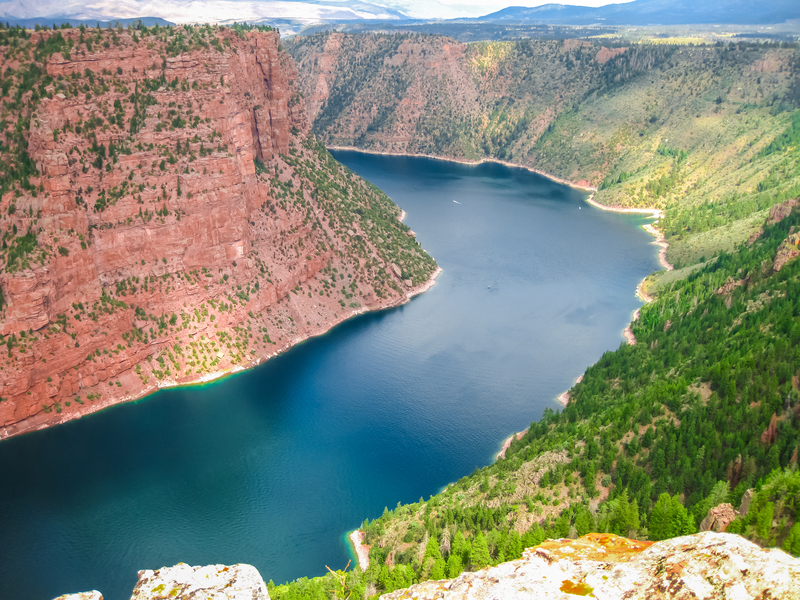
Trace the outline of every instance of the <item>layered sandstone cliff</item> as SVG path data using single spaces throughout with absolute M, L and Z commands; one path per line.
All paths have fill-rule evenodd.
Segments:
M 436 266 L 398 219 L 400 211 L 386 196 L 333 161 L 309 131 L 303 99 L 292 81 L 297 77 L 290 58 L 279 48 L 279 34 L 212 27 L 170 29 L 37 32 L 28 39 L 0 40 L 3 94 L 0 128 L 4 166 L 0 215 L 0 334 L 5 347 L 0 364 L 0 437 L 49 426 L 162 387 L 203 380 L 255 363 L 358 312 L 403 302 L 428 282 Z

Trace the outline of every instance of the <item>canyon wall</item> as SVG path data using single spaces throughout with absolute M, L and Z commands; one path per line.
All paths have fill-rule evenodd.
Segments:
M 428 283 L 436 265 L 399 220 L 400 210 L 383 194 L 335 162 L 310 132 L 304 102 L 293 81 L 298 77 L 275 32 L 188 27 L 144 30 L 49 30 L 0 40 L 3 94 L 0 127 L 4 166 L 0 205 L 0 335 L 5 346 L 0 363 L 0 438 L 62 422 L 165 386 L 201 381 L 256 363 L 358 312 L 401 303 Z
M 661 227 L 670 239 L 669 262 L 685 267 L 746 240 L 773 203 L 800 195 L 800 167 L 791 132 L 792 112 L 800 106 L 800 55 L 796 47 L 740 42 L 714 46 L 624 43 L 620 40 L 528 40 L 462 43 L 439 35 L 354 35 L 327 32 L 292 39 L 285 45 L 296 61 L 314 132 L 329 146 L 351 146 L 370 151 L 432 155 L 465 161 L 498 160 L 531 168 L 570 182 L 597 188 L 594 199 L 603 205 L 667 209 Z M 726 229 L 689 242 L 685 239 L 721 227 Z

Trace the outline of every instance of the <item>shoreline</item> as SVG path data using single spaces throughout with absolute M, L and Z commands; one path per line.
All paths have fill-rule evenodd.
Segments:
M 623 332 L 623 336 L 625 337 L 626 341 L 629 345 L 636 345 L 637 341 L 631 327 L 633 323 L 639 318 L 641 309 L 637 309 L 633 312 L 631 323 L 627 326 Z
M 565 408 L 568 404 L 570 399 L 569 390 L 566 390 L 560 395 L 555 400 L 560 403 Z M 582 381 L 584 377 L 583 373 L 574 380 L 573 387 Z
M 472 166 L 476 166 L 487 163 L 499 164 L 511 168 L 518 168 L 539 175 L 557 183 L 579 190 L 590 192 L 589 196 L 584 200 L 592 206 L 603 211 L 625 214 L 645 214 L 654 219 L 654 223 L 644 225 L 643 229 L 656 238 L 652 243 L 660 247 L 658 258 L 661 265 L 667 271 L 673 270 L 674 266 L 666 260 L 666 253 L 668 245 L 663 234 L 653 225 L 665 216 L 661 209 L 651 208 L 635 208 L 603 205 L 594 200 L 594 194 L 599 190 L 595 187 L 581 182 L 571 181 L 554 175 L 533 167 L 492 158 L 471 159 L 448 157 L 437 155 L 401 152 L 392 152 L 363 149 L 352 146 L 345 146 L 331 145 L 325 147 L 329 150 L 335 150 L 350 151 L 373 155 L 423 158 Z M 401 210 L 401 222 L 405 217 L 405 212 Z
M 484 158 L 472 160 L 467 159 L 415 153 L 382 151 L 363 149 L 352 146 L 325 145 L 328 150 L 337 150 L 350 151 L 374 155 L 424 158 L 467 165 L 475 166 L 486 163 L 493 163 L 502 165 L 507 167 L 523 169 L 572 188 L 589 192 L 589 196 L 585 199 L 586 203 L 593 207 L 603 211 L 624 214 L 644 214 L 655 220 L 641 227 L 655 238 L 652 244 L 659 246 L 658 260 L 661 267 L 668 271 L 674 270 L 674 266 L 665 259 L 668 245 L 662 232 L 655 227 L 656 223 L 664 217 L 664 213 L 661 209 L 651 208 L 638 208 L 603 205 L 594 200 L 594 194 L 598 191 L 596 187 L 580 182 L 570 181 L 532 167 L 491 158 Z M 631 321 L 623 331 L 623 336 L 630 345 L 636 345 L 636 340 L 631 328 L 632 323 L 639 317 L 640 308 L 633 313 Z M 645 303 L 651 303 L 653 299 L 644 288 L 646 277 L 637 285 L 635 296 Z M 569 390 L 559 395 L 556 399 L 562 406 L 566 407 L 569 401 Z M 503 449 L 496 456 L 496 460 L 503 455 L 514 434 L 504 441 Z M 582 373 L 576 380 L 575 384 L 579 383 L 584 378 Z M 402 213 L 401 221 L 406 214 Z
M 427 281 L 405 292 L 394 300 L 385 304 L 368 306 L 364 305 L 343 314 L 324 329 L 295 336 L 273 351 L 249 360 L 241 364 L 234 365 L 227 369 L 203 374 L 186 381 L 167 380 L 159 381 L 135 393 L 117 397 L 102 398 L 96 403 L 83 405 L 82 409 L 68 414 L 59 419 L 45 422 L 32 422 L 26 428 L 23 421 L 0 427 L 0 443 L 4 440 L 57 426 L 91 415 L 100 413 L 117 405 L 144 400 L 162 390 L 173 388 L 188 388 L 220 382 L 229 377 L 251 369 L 287 351 L 296 345 L 312 338 L 326 334 L 348 319 L 370 312 L 374 312 L 398 307 L 408 302 L 414 297 L 427 291 L 434 286 L 439 275 L 444 271 L 437 265 L 436 269 L 432 272 Z
M 366 536 L 365 532 L 359 529 L 357 529 L 345 535 L 356 557 L 356 561 L 358 566 L 362 571 L 366 571 L 369 566 L 369 552 L 370 546 L 364 544 Z
M 492 158 L 471 159 L 448 157 L 437 155 L 369 150 L 351 146 L 325 145 L 328 150 L 333 150 L 352 151 L 367 154 L 387 156 L 397 156 L 417 158 L 425 158 L 436 160 L 461 164 L 471 166 L 476 166 L 487 163 L 499 164 L 511 168 L 516 168 L 525 170 L 539 175 L 557 183 L 563 184 L 575 189 L 591 192 L 596 192 L 597 188 L 589 185 L 564 179 L 533 167 Z
M 505 458 L 505 454 L 514 439 L 520 440 L 527 432 L 528 428 L 511 435 L 504 440 L 501 450 L 497 454 L 495 458 L 496 461 Z
M 653 223 L 649 223 L 642 226 L 642 228 L 656 239 L 651 243 L 660 247 L 660 251 L 658 256 L 659 262 L 663 269 L 669 271 L 674 270 L 674 266 L 666 260 L 666 252 L 669 245 L 666 241 L 664 234 L 654 225 L 665 216 L 661 209 L 647 208 L 637 208 L 615 207 L 600 204 L 593 199 L 594 192 L 586 199 L 587 203 L 594 207 L 604 211 L 625 214 L 645 214 L 654 219 Z

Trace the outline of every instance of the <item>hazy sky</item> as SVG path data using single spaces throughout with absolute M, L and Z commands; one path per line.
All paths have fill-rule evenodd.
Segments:
M 334 0 L 311 4 L 304 0 L 0 0 L 0 17 L 11 17 L 24 18 L 64 15 L 91 20 L 117 17 L 158 16 L 174 22 L 213 22 L 231 20 L 258 20 L 271 17 L 287 18 L 315 22 L 322 20 L 329 14 L 348 4 L 348 0 Z M 523 6 L 530 7 L 547 4 L 547 0 L 361 0 L 367 3 L 395 9 L 411 17 L 424 18 L 450 18 L 482 16 L 510 6 Z M 599 6 L 612 3 L 607 0 L 558 0 L 554 3 Z M 354 2 L 356 13 L 368 19 L 372 13 L 366 12 L 362 15 Z
M 454 7 L 474 8 L 473 7 L 487 8 L 491 11 L 496 11 L 509 6 L 518 6 L 533 7 L 551 3 L 556 4 L 587 6 L 595 7 L 620 2 L 613 2 L 606 0 L 560 0 L 552 2 L 537 0 L 438 0 L 443 4 Z
M 395 8 L 411 16 L 434 18 L 475 17 L 491 13 L 510 6 L 518 6 L 533 7 L 551 3 L 576 5 L 596 7 L 619 2 L 611 2 L 607 0 L 556 0 L 552 2 L 545 0 L 365 0 L 380 5 Z

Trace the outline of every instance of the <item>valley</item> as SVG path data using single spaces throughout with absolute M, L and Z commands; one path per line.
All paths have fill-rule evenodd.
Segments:
M 463 42 L 437 34 L 321 32 L 284 41 L 270 26 L 236 25 L 127 28 L 0 29 L 0 236 L 0 342 L 0 435 L 4 438 L 56 425 L 163 388 L 206 382 L 257 365 L 357 314 L 401 305 L 430 286 L 441 271 L 388 195 L 406 197 L 444 268 L 442 287 L 408 307 L 407 333 L 394 311 L 355 321 L 328 339 L 283 355 L 274 370 L 262 368 L 186 395 L 229 407 L 209 420 L 199 412 L 141 423 L 112 412 L 38 434 L 64 474 L 72 450 L 88 464 L 107 449 L 131 470 L 130 498 L 147 491 L 171 514 L 173 479 L 194 498 L 216 489 L 220 506 L 246 506 L 263 526 L 266 499 L 280 502 L 292 519 L 323 514 L 314 484 L 341 492 L 337 528 L 358 504 L 361 567 L 265 586 L 272 600 L 381 595 L 471 572 L 531 558 L 549 543 L 599 533 L 643 541 L 700 540 L 710 530 L 737 533 L 761 546 L 800 556 L 800 382 L 800 59 L 796 43 L 595 38 Z M 54 508 L 43 509 L 60 479 L 26 436 L 2 442 L 7 471 L 19 485 L 5 494 L 9 524 L 35 532 L 40 514 L 108 514 L 114 494 L 74 489 Z M 382 489 L 400 495 L 422 481 L 412 466 L 380 461 L 382 444 L 334 452 L 340 439 L 374 440 L 358 428 L 377 427 L 400 458 L 409 439 L 430 459 L 424 438 L 443 451 L 422 468 L 428 499 L 387 500 L 348 470 L 366 455 L 376 460 Z M 271 465 L 281 433 L 270 430 L 297 397 L 313 426 L 291 450 L 307 462 Z M 578 187 L 600 208 L 661 211 L 647 231 L 659 234 L 668 270 L 657 271 L 657 248 L 640 249 L 644 217 L 595 211 Z M 485 451 L 487 430 L 499 440 L 515 432 L 502 455 L 491 463 L 488 451 L 434 486 L 462 448 Z M 150 444 L 111 444 L 95 426 L 105 416 L 120 440 L 137 430 Z M 352 354 L 351 333 L 371 330 L 380 320 L 385 336 Z M 163 443 L 183 458 L 174 474 L 154 472 Z M 635 283 L 650 272 L 638 291 L 644 302 L 622 338 L 616 312 L 633 313 Z M 308 516 L 282 493 L 302 479 Z M 287 532 L 266 550 L 261 533 L 251 546 L 277 562 Z M 341 384 L 341 396 L 314 390 L 315 372 Z M 86 489 L 103 487 L 107 464 L 97 461 Z M 12 552 L 24 569 L 33 546 Z M 208 454 L 207 470 L 194 471 L 194 457 Z M 26 485 L 37 472 L 50 472 L 49 482 Z M 352 499 L 354 488 L 370 499 L 369 510 Z M 215 437 L 228 418 L 233 438 Z M 256 509 L 231 491 L 260 499 Z M 189 526 L 174 537 L 203 536 Z M 475 165 L 437 164 L 426 156 Z
M 572 40 L 553 41 L 537 40 L 461 43 L 438 35 L 355 35 L 324 33 L 294 39 L 286 45 L 299 67 L 300 83 L 315 131 L 326 144 L 378 151 L 418 154 L 472 160 L 491 158 L 529 167 L 577 184 L 596 187 L 595 201 L 609 206 L 659 208 L 667 212 L 662 226 L 670 243 L 667 260 L 678 267 L 692 265 L 750 238 L 771 205 L 800 194 L 800 175 L 795 144 L 773 145 L 775 138 L 796 139 L 793 108 L 798 102 L 800 66 L 795 45 L 742 43 L 708 45 L 630 44 Z

